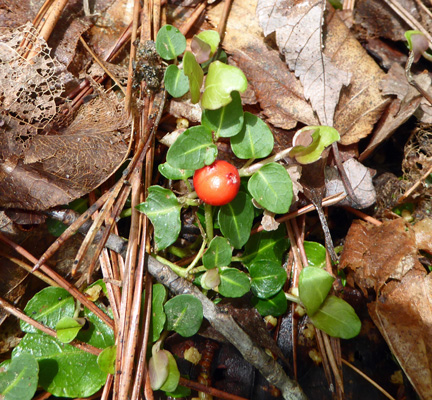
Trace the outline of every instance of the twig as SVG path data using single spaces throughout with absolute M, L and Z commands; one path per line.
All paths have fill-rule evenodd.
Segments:
M 289 213 L 283 216 L 275 219 L 279 223 L 287 221 L 300 215 L 302 215 L 315 210 L 315 205 L 311 204 L 300 209 Z M 326 207 L 337 204 L 348 196 L 343 192 L 333 195 L 323 199 L 322 203 L 322 207 Z M 256 228 L 251 231 L 251 235 L 258 233 L 264 230 L 264 228 L 261 224 L 260 226 Z
M 389 399 L 391 400 L 395 400 L 395 398 L 393 397 L 384 389 L 360 370 L 346 360 L 342 359 L 342 363 L 343 363 L 355 371 L 377 389 L 382 393 Z
M 255 346 L 249 336 L 241 329 L 230 315 L 220 311 L 216 305 L 209 299 L 196 287 L 191 283 L 179 277 L 168 267 L 158 262 L 152 257 L 147 255 L 147 263 L 149 272 L 161 283 L 167 287 L 175 294 L 191 294 L 202 302 L 204 316 L 216 330 L 217 330 L 232 344 L 237 348 L 246 360 L 259 370 L 268 381 L 280 389 L 285 399 L 294 400 L 306 400 L 307 398 L 298 384 L 287 376 L 280 365 L 262 349 Z
M 73 285 L 67 281 L 65 279 L 45 265 L 43 263 L 40 267 L 41 271 L 43 272 L 56 282 L 58 285 L 68 291 L 68 292 L 85 306 L 95 313 L 96 315 L 112 329 L 114 328 L 113 320 L 91 301 Z M 13 249 L 33 263 L 37 263 L 37 259 L 31 254 L 29 252 L 0 233 L 0 241 L 4 242 L 13 248 Z
M 104 71 L 115 83 L 120 89 L 126 97 L 126 91 L 114 75 L 110 72 L 99 58 L 92 50 L 87 44 L 81 36 L 79 37 L 80 41 L 84 47 L 90 54 L 96 62 Z
M 410 196 L 412 192 L 416 190 L 419 185 L 425 180 L 429 177 L 428 176 L 432 173 L 432 165 L 426 172 L 426 173 L 421 176 L 415 183 L 411 188 L 410 188 L 398 199 L 397 204 L 401 204 L 406 198 Z
M 44 274 L 38 271 L 33 272 L 33 267 L 19 259 L 18 259 L 7 254 L 2 252 L 0 252 L 0 256 L 9 259 L 9 260 L 25 270 L 30 273 L 32 273 L 38 278 L 45 282 L 46 284 L 50 286 L 59 287 L 59 285 L 53 280 L 48 277 Z
M 208 1 L 204 1 L 196 8 L 190 17 L 188 21 L 179 28 L 180 32 L 185 36 L 194 25 L 203 11 L 205 10 Z
M 221 43 L 223 42 L 223 38 L 224 38 L 226 24 L 231 6 L 232 2 L 232 0 L 225 0 L 224 6 L 220 20 L 218 24 L 218 31 L 220 38 Z
M 180 377 L 179 384 L 194 390 L 208 394 L 208 395 L 217 397 L 221 399 L 228 400 L 247 400 L 245 398 L 225 392 L 193 381 Z
M 29 317 L 23 312 L 9 303 L 7 301 L 0 297 L 0 306 L 7 312 L 13 315 L 23 321 L 31 325 L 37 329 L 50 336 L 57 338 L 57 332 L 54 330 Z M 71 341 L 73 342 L 67 343 L 79 349 L 95 355 L 99 355 L 102 350 L 83 342 L 76 340 Z
M 378 226 L 382 224 L 382 222 L 370 216 L 359 210 L 353 208 L 349 206 L 343 206 L 344 209 L 353 214 L 361 218 L 366 221 L 375 225 Z

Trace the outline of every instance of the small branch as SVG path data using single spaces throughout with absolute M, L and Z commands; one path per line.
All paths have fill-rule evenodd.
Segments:
M 194 390 L 208 394 L 208 395 L 217 397 L 221 399 L 228 400 L 248 400 L 244 398 L 236 395 L 235 395 L 201 384 L 197 382 L 191 381 L 180 376 L 179 384 Z
M 391 400 L 395 400 L 395 398 L 393 397 L 386 391 L 374 381 L 365 374 L 360 370 L 346 360 L 342 359 L 342 363 L 343 363 L 352 369 L 365 379 L 372 385 L 382 393 L 389 399 Z
M 148 270 L 158 281 L 166 286 L 175 294 L 191 294 L 202 302 L 204 316 L 216 330 L 217 330 L 232 344 L 237 348 L 246 360 L 259 370 L 268 381 L 280 389 L 285 399 L 290 400 L 306 400 L 307 398 L 298 384 L 287 376 L 280 365 L 262 349 L 255 346 L 249 336 L 241 329 L 230 315 L 223 312 L 194 285 L 178 276 L 168 267 L 160 263 L 154 258 L 147 255 L 148 259 Z

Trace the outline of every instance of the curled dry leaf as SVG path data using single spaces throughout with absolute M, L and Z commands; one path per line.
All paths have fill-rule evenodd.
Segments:
M 275 220 L 275 214 L 268 211 L 269 210 L 264 210 L 263 216 L 261 221 L 261 225 L 262 225 L 264 230 L 268 231 L 272 231 L 277 230 L 280 224 L 280 223 Z
M 374 133 L 372 138 L 367 147 L 360 156 L 360 160 L 363 160 L 369 156 L 377 146 L 390 137 L 395 130 L 416 112 L 423 98 L 417 90 L 407 82 L 404 69 L 398 64 L 393 64 L 390 70 L 380 83 L 383 95 L 395 95 L 396 97 L 389 106 L 381 122 Z M 426 90 L 430 87 L 430 79 L 427 73 L 414 77 L 417 83 Z
M 369 207 L 376 202 L 376 192 L 372 180 L 372 176 L 368 168 L 353 158 L 344 162 L 343 166 L 346 172 L 347 176 L 358 202 L 354 201 L 348 197 L 341 201 L 338 205 L 348 205 L 352 207 L 360 209 Z M 331 196 L 342 192 L 346 193 L 344 185 L 338 171 L 337 167 L 331 167 L 327 166 L 325 169 L 326 191 L 326 196 Z
M 301 1 L 283 0 L 259 0 L 256 12 L 266 37 L 276 31 L 276 42 L 290 69 L 300 80 L 303 86 L 305 99 L 311 102 L 312 106 L 320 121 L 321 125 L 333 126 L 333 117 L 342 87 L 350 84 L 351 73 L 336 66 L 328 56 L 323 53 L 323 30 L 325 2 L 321 0 L 305 0 Z
M 432 333 L 432 274 L 427 274 L 424 268 L 417 259 L 416 237 L 412 228 L 404 223 L 403 218 L 385 222 L 380 226 L 373 226 L 361 221 L 354 221 L 348 233 L 339 267 L 349 269 L 348 279 L 353 284 L 357 284 L 366 295 L 369 289 L 375 289 L 376 300 L 368 305 L 369 313 L 419 395 L 424 400 L 432 398 L 432 374 L 430 370 L 432 349 L 431 337 Z M 432 241 L 432 236 L 430 231 L 428 241 Z

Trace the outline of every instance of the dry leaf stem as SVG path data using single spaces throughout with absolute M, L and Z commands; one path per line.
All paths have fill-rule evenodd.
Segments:
M 208 395 L 217 397 L 221 399 L 228 400 L 248 400 L 244 398 L 236 395 L 235 395 L 201 384 L 197 382 L 191 381 L 182 377 L 180 377 L 179 385 L 184 386 L 196 391 L 208 394 Z

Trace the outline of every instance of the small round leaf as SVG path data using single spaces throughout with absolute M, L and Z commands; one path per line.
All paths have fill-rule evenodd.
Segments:
M 305 251 L 308 261 L 308 266 L 313 267 L 324 268 L 326 264 L 326 250 L 324 246 L 319 243 L 315 242 L 304 241 L 304 247 Z
M 227 266 L 231 263 L 232 254 L 232 250 L 229 244 L 227 239 L 217 236 L 211 241 L 209 247 L 203 256 L 203 264 L 206 269 L 211 269 L 216 267 L 220 267 Z
M 284 293 L 281 289 L 277 294 L 270 298 L 266 299 L 261 299 L 254 296 L 252 299 L 252 304 L 262 316 L 272 315 L 273 316 L 279 316 L 285 313 L 287 309 L 287 301 Z
M 184 73 L 183 70 L 179 69 L 177 65 L 172 64 L 168 66 L 165 72 L 164 79 L 165 88 L 170 95 L 176 98 L 180 97 L 187 93 L 189 89 L 189 81 L 187 77 Z
M 274 145 L 274 138 L 272 133 L 268 126 L 259 118 L 253 114 L 246 112 L 244 114 L 244 123 L 242 129 L 238 134 L 231 138 L 231 147 L 234 153 L 237 157 L 242 159 L 257 158 L 262 158 L 269 155 L 273 149 Z
M 213 143 L 212 134 L 209 129 L 201 125 L 189 128 L 178 137 L 168 151 L 167 156 L 167 161 L 172 167 L 182 169 L 190 169 L 195 170 L 204 167 L 204 165 L 209 165 L 213 163 L 217 155 L 217 148 Z
M 334 279 L 328 272 L 322 269 L 314 267 L 306 267 L 300 273 L 298 286 L 300 299 L 305 307 L 309 316 L 313 315 L 319 308 L 326 298 L 330 290 L 331 290 Z
M 288 212 L 291 204 L 293 194 L 291 177 L 282 165 L 275 163 L 270 163 L 265 165 L 252 175 L 248 183 L 248 190 L 260 205 L 271 212 L 279 214 Z
M 311 316 L 308 315 L 315 327 L 325 332 L 330 336 L 337 337 L 344 339 L 349 339 L 358 335 L 361 328 L 361 322 L 354 310 L 347 302 L 335 296 L 329 296 L 325 301 L 317 312 Z
M 203 310 L 201 302 L 191 295 L 178 295 L 167 302 L 164 307 L 167 318 L 167 330 L 173 330 L 184 337 L 189 337 L 194 335 L 200 328 L 203 317 Z
M 249 272 L 252 279 L 251 284 L 251 289 L 253 294 L 258 297 L 264 299 L 271 297 L 279 292 L 282 288 L 287 278 L 287 273 L 279 264 L 273 261 L 265 260 L 253 262 L 249 268 Z
M 97 363 L 100 369 L 104 372 L 108 374 L 114 374 L 115 372 L 116 351 L 117 347 L 116 345 L 105 348 L 102 352 L 101 352 L 97 358 Z
M 176 28 L 171 25 L 164 25 L 159 31 L 156 38 L 156 49 L 158 53 L 163 59 L 168 60 L 172 60 L 185 51 L 186 47 L 186 39 L 182 33 Z
M 216 61 L 210 64 L 208 74 L 205 83 L 205 87 L 201 102 L 203 108 L 206 109 L 215 110 L 230 103 L 232 99 L 230 95 L 232 91 L 238 91 L 242 93 L 247 89 L 247 80 L 243 72 L 239 68 L 225 64 L 219 61 Z
M 248 277 L 245 273 L 238 270 L 234 268 L 225 268 L 220 272 L 220 276 L 221 282 L 218 288 L 219 293 L 224 296 L 234 298 L 241 297 L 245 294 L 250 290 L 250 281 Z

